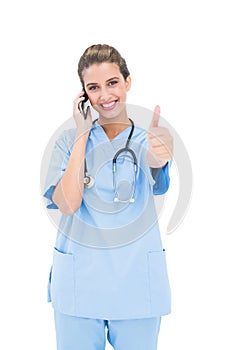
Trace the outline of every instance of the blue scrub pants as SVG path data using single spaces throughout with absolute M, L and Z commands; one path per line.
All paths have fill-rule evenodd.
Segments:
M 160 327 L 161 317 L 155 318 L 132 319 L 126 320 L 106 320 L 87 318 L 83 318 L 71 316 L 60 313 L 55 310 L 55 322 L 57 345 L 57 350 L 104 350 L 106 342 L 106 329 L 107 331 L 107 338 L 109 342 L 115 350 L 156 350 L 159 331 Z

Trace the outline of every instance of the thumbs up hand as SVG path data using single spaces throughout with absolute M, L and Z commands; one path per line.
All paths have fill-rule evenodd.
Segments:
M 159 126 L 160 112 L 160 107 L 156 105 L 152 119 L 151 124 L 148 131 L 148 142 L 149 146 L 146 159 L 149 166 L 153 168 L 158 168 L 162 167 L 172 158 L 173 154 L 173 138 L 169 132 L 167 128 Z

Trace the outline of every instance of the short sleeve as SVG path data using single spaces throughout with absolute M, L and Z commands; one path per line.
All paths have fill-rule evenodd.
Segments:
M 62 177 L 66 169 L 67 165 L 71 152 L 70 148 L 71 146 L 69 141 L 67 137 L 67 133 L 64 131 L 59 137 L 56 141 L 53 149 L 49 165 L 45 182 L 44 191 L 43 196 L 47 199 L 47 203 L 46 207 L 49 209 L 58 209 L 57 205 L 52 201 L 52 196 L 54 189 Z
M 153 190 L 153 194 L 156 195 L 160 195 L 166 193 L 169 187 L 170 183 L 169 169 L 171 165 L 171 161 L 168 161 L 165 166 L 161 168 L 156 169 L 152 169 L 151 167 L 151 173 L 154 180 Z

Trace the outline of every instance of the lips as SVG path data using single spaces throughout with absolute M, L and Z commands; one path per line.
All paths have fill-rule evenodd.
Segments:
M 115 105 L 116 107 L 117 100 L 115 100 L 110 102 L 102 104 L 101 103 L 101 107 L 105 110 L 110 110 L 114 109 Z

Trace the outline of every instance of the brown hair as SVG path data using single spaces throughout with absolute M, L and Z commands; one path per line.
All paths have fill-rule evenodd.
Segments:
M 93 64 L 99 64 L 105 62 L 114 63 L 118 65 L 119 69 L 125 80 L 129 75 L 130 74 L 126 64 L 126 61 L 114 47 L 104 44 L 96 44 L 98 45 L 93 45 L 87 48 L 84 52 L 79 61 L 78 66 L 78 74 L 81 82 L 84 87 L 84 83 L 82 75 L 84 69 L 87 68 Z

